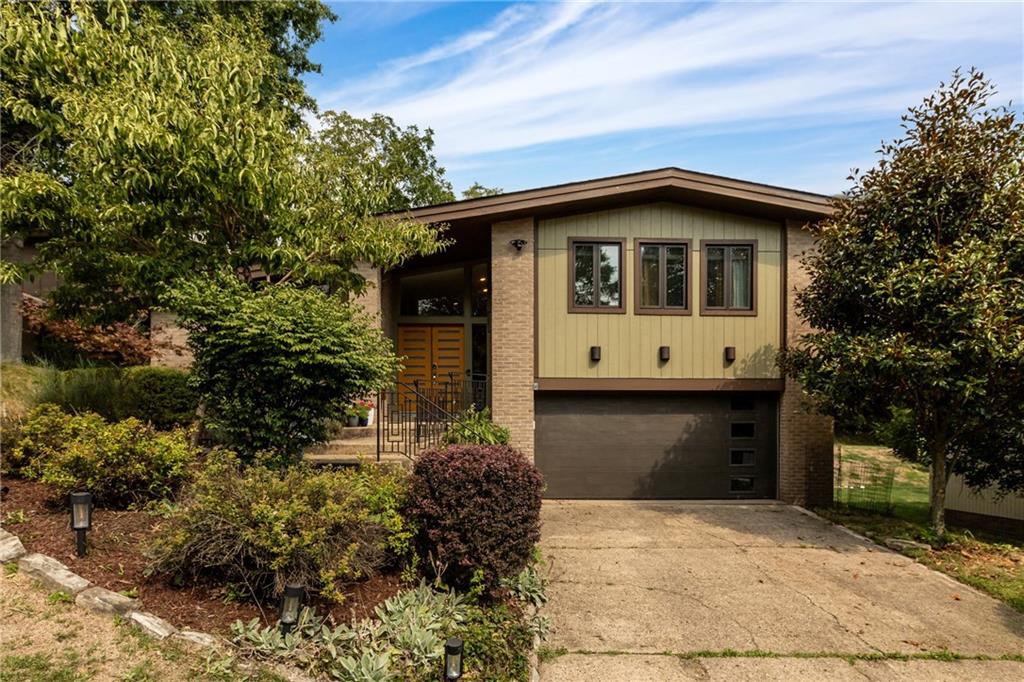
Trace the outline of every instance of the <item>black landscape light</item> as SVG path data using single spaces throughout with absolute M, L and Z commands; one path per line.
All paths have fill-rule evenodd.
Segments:
M 281 634 L 286 634 L 292 631 L 297 623 L 302 604 L 304 597 L 304 590 L 303 586 L 299 584 L 290 583 L 285 586 L 280 605 L 280 613 L 279 617 Z
M 76 533 L 76 550 L 79 557 L 86 556 L 86 533 L 91 527 L 92 507 L 92 494 L 88 492 L 73 492 L 70 496 L 71 527 Z
M 458 680 L 463 676 L 463 642 L 461 638 L 454 637 L 447 640 L 445 647 L 445 660 L 444 681 Z

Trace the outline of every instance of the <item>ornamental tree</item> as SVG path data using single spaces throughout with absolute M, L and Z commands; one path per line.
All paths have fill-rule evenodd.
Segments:
M 852 178 L 854 188 L 834 201 L 834 215 L 812 228 L 818 249 L 804 261 L 811 275 L 810 285 L 797 296 L 798 310 L 815 329 L 781 357 L 784 370 L 799 380 L 821 410 L 849 423 L 871 423 L 895 413 L 908 414 L 913 438 L 931 471 L 931 523 L 936 533 L 943 534 L 945 491 L 949 473 L 959 473 L 974 487 L 993 485 L 1004 492 L 1024 489 L 1024 257 L 1024 127 L 1009 108 L 988 106 L 996 90 L 980 71 L 955 76 L 903 117 L 903 136 L 882 146 L 877 166 Z
M 337 290 L 361 291 L 366 282 L 353 271 L 358 260 L 389 268 L 411 255 L 430 253 L 438 248 L 435 229 L 373 214 L 386 204 L 392 187 L 381 183 L 334 183 L 335 168 L 320 139 L 295 120 L 294 97 L 269 97 L 281 91 L 281 46 L 232 12 L 188 12 L 187 31 L 178 26 L 183 17 L 122 0 L 103 5 L 88 3 L 2 3 L 4 78 L 0 86 L 5 131 L 0 178 L 0 218 L 3 244 L 28 236 L 43 238 L 38 259 L 27 267 L 7 262 L 0 273 L 4 282 L 15 281 L 31 270 L 55 270 L 62 282 L 51 296 L 56 315 L 91 323 L 131 320 L 161 302 L 176 281 L 231 271 L 244 278 L 268 276 L 297 284 L 325 284 Z
M 360 309 L 342 296 L 325 294 L 321 288 L 284 285 L 251 285 L 229 275 L 216 280 L 194 280 L 180 283 L 170 297 L 183 325 L 189 332 L 189 344 L 194 356 L 190 376 L 204 404 L 204 421 L 216 437 L 250 461 L 261 453 L 272 453 L 280 464 L 299 457 L 306 446 L 327 439 L 327 420 L 353 401 L 376 392 L 391 381 L 400 366 L 387 340 Z

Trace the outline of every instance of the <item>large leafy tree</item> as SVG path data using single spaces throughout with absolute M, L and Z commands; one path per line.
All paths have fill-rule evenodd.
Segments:
M 281 61 L 264 35 L 241 22 L 215 13 L 181 31 L 162 12 L 117 1 L 101 6 L 74 4 L 3 3 L 3 55 L 5 76 L 0 91 L 5 121 L 27 133 L 4 148 L 0 190 L 3 242 L 28 235 L 45 236 L 35 268 L 56 270 L 63 282 L 51 295 L 57 314 L 94 322 L 129 319 L 159 303 L 175 281 L 230 270 L 245 278 L 268 276 L 296 284 L 321 284 L 358 292 L 366 285 L 352 267 L 359 260 L 390 268 L 409 255 L 439 248 L 434 229 L 373 215 L 390 201 L 393 188 L 385 183 L 333 181 L 335 169 L 321 139 L 295 123 L 289 103 L 266 98 L 280 80 Z M 24 275 L 24 268 L 7 263 L 2 273 L 6 282 Z
M 486 187 L 476 180 L 473 184 L 462 192 L 463 199 L 470 199 L 500 195 L 505 191 L 502 188 L 494 187 Z
M 806 259 L 812 280 L 798 298 L 799 311 L 815 329 L 783 357 L 782 366 L 799 380 L 824 411 L 849 422 L 862 423 L 886 418 L 891 410 L 910 415 L 910 429 L 931 469 L 931 522 L 937 533 L 944 533 L 945 489 L 950 472 L 961 473 L 973 487 L 994 485 L 1005 491 L 1024 489 L 1024 257 L 1024 126 L 1009 108 L 988 105 L 996 91 L 980 72 L 958 73 L 904 117 L 902 137 L 881 147 L 878 166 L 854 178 L 854 187 L 836 202 L 833 216 L 813 228 L 818 251 Z

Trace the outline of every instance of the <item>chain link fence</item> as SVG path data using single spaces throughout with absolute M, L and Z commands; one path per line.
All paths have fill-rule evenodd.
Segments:
M 888 514 L 892 512 L 892 493 L 896 469 L 896 465 L 843 457 L 842 447 L 839 447 L 835 459 L 834 484 L 834 502 L 837 506 L 861 509 Z

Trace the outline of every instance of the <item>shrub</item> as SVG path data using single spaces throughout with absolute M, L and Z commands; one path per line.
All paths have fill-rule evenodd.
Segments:
M 395 556 L 407 553 L 412 533 L 398 511 L 406 502 L 406 475 L 401 470 L 375 466 L 341 470 L 313 469 L 301 464 L 278 471 L 257 464 L 243 469 L 234 453 L 214 451 L 162 526 L 150 550 L 152 571 L 188 581 L 200 580 L 241 585 L 258 601 L 280 592 L 287 582 L 296 581 L 329 599 L 341 602 L 345 584 L 371 576 Z
M 369 317 L 342 297 L 327 295 L 319 289 L 274 285 L 255 290 L 230 278 L 212 286 L 209 282 L 183 284 L 176 292 L 172 302 L 187 330 L 194 359 L 192 370 L 196 388 L 203 401 L 211 430 L 248 460 L 261 451 L 277 451 L 295 458 L 310 444 L 326 440 L 328 420 L 351 403 L 373 393 L 391 381 L 399 365 L 380 329 L 373 326 Z
M 52 373 L 42 386 L 38 399 L 40 403 L 51 403 L 58 406 L 64 411 L 79 413 L 90 412 L 95 413 L 109 420 L 118 420 L 121 416 L 122 370 L 114 367 L 98 367 L 66 370 Z
M 507 445 L 511 436 L 508 429 L 496 424 L 491 420 L 489 407 L 478 411 L 471 405 L 467 410 L 460 415 L 458 421 L 452 424 L 444 436 L 445 443 L 452 444 Z
M 123 374 L 119 411 L 122 417 L 132 416 L 162 429 L 189 424 L 193 421 L 198 403 L 198 398 L 188 382 L 188 373 L 180 370 L 158 367 L 139 367 L 125 370 Z
M 514 576 L 527 566 L 540 535 L 541 477 L 534 466 L 518 451 L 507 446 L 456 445 L 423 453 L 415 464 L 411 487 L 410 515 L 420 529 L 416 542 L 421 554 L 436 566 L 445 581 L 454 586 L 465 587 L 476 581 L 488 588 L 497 587 L 501 578 Z
M 63 497 L 75 490 L 90 490 L 99 505 L 116 508 L 168 496 L 185 480 L 195 456 L 186 433 L 180 430 L 160 432 L 134 418 L 110 424 L 94 412 L 68 416 L 53 405 L 42 405 L 29 414 L 22 423 L 17 441 L 10 453 L 12 466 L 24 475 L 52 486 L 58 497 Z

